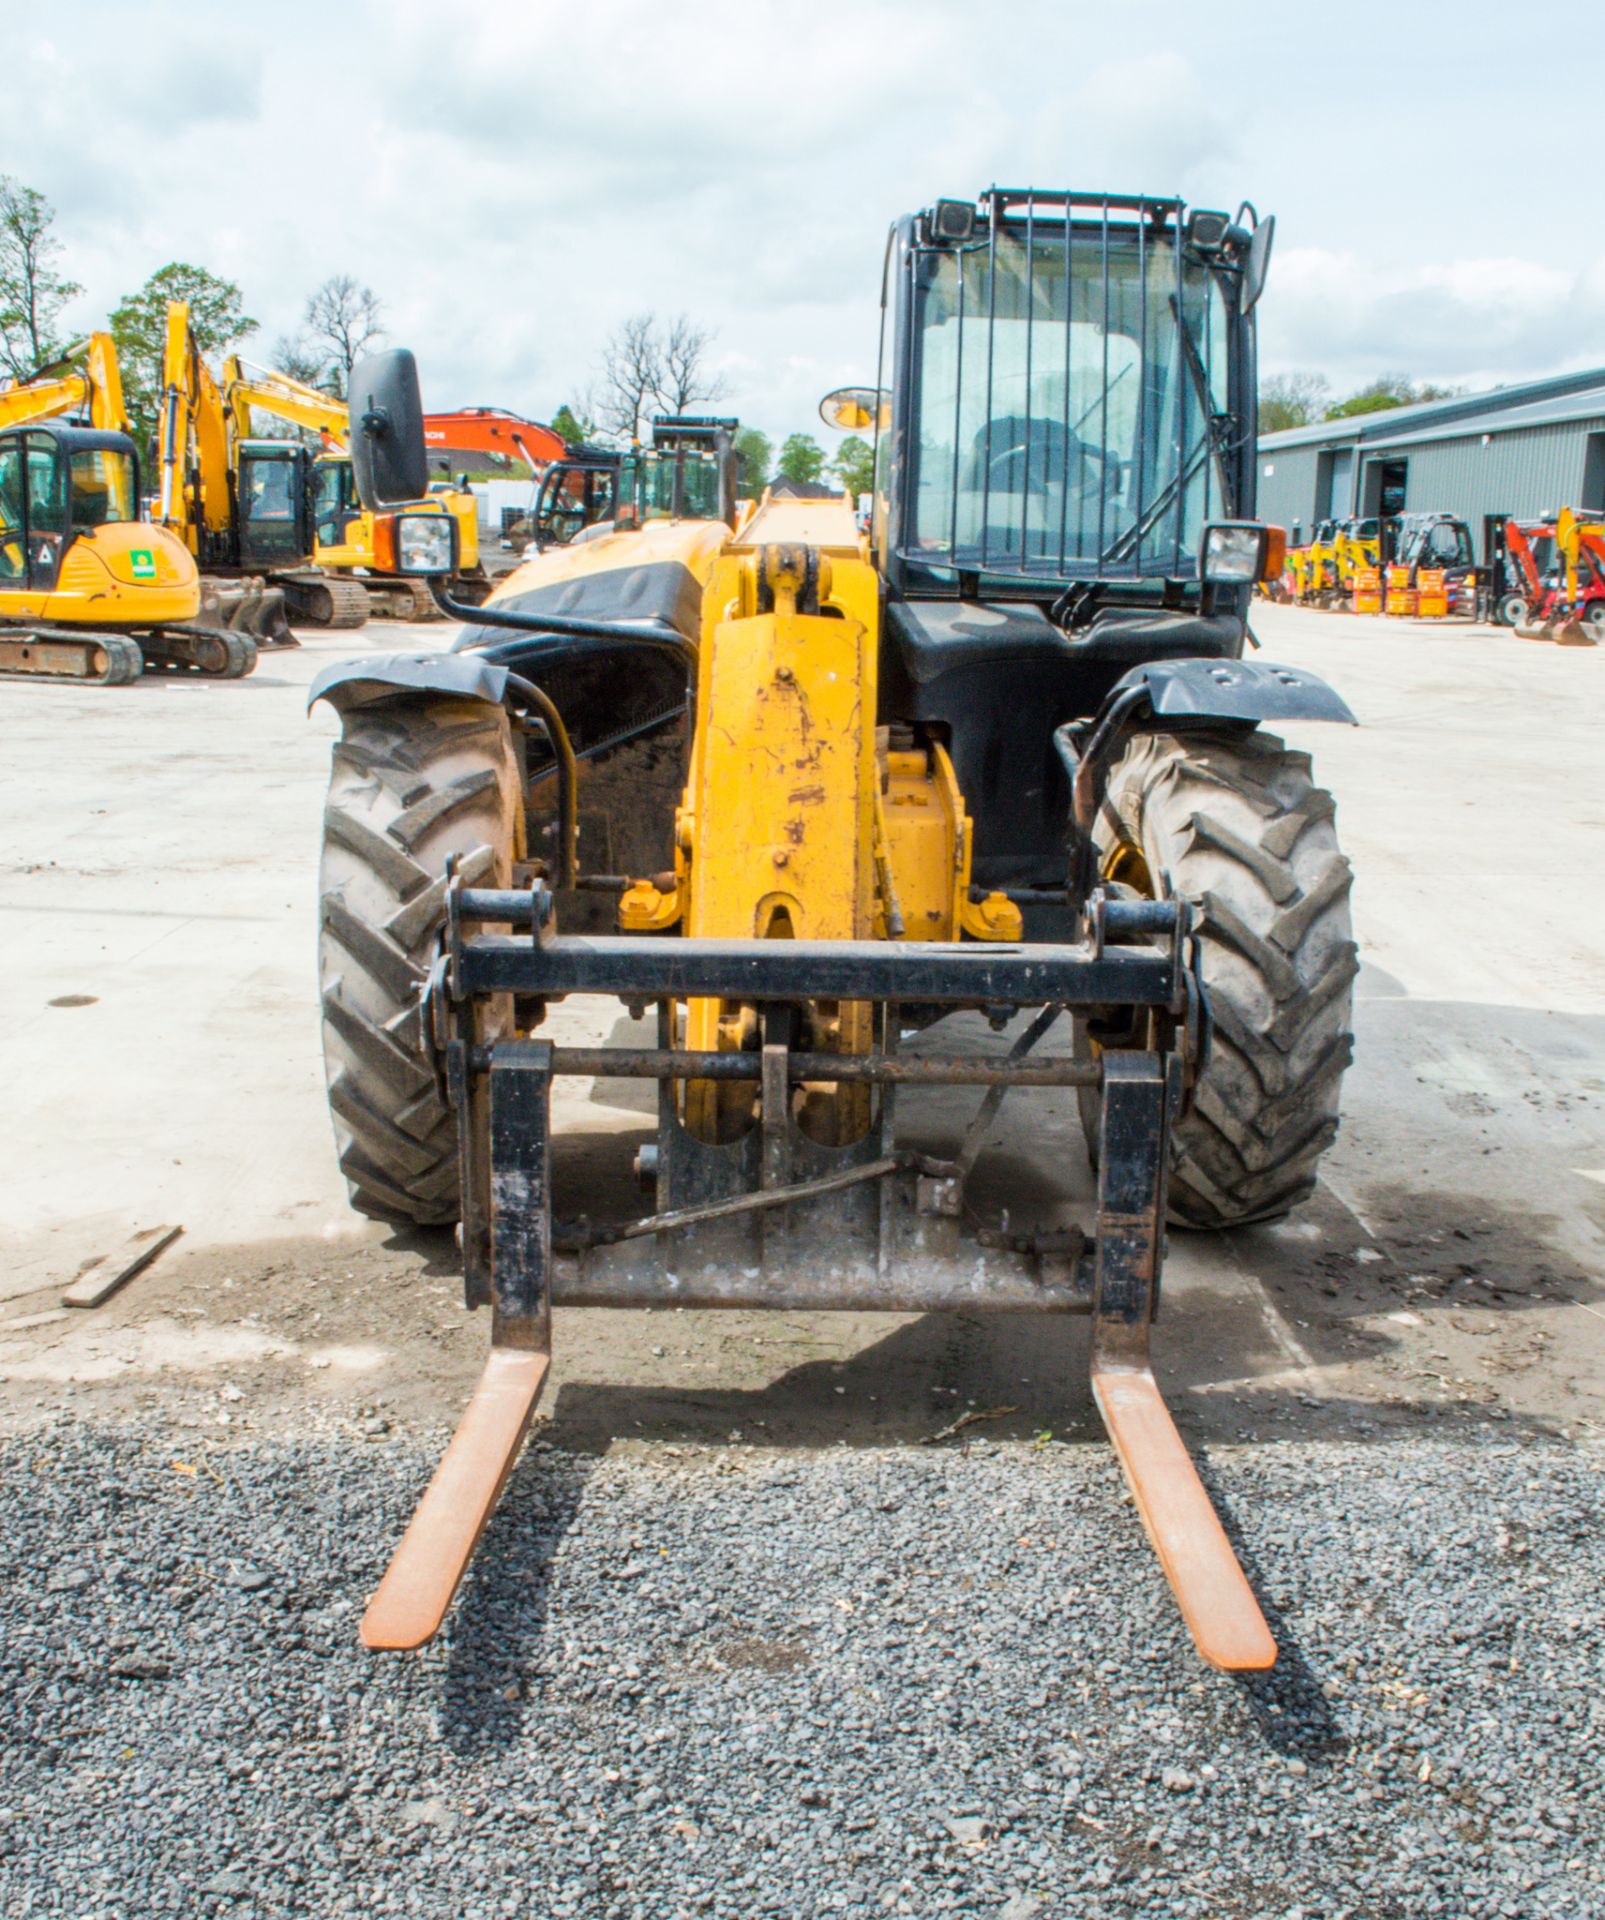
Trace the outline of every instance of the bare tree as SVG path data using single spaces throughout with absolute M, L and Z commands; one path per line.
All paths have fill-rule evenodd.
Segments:
M 646 311 L 624 320 L 609 339 L 603 351 L 600 413 L 609 431 L 634 443 L 642 438 L 652 403 L 658 396 L 665 380 L 663 353 L 656 316 Z
M 1322 418 L 1330 402 L 1332 388 L 1325 376 L 1315 371 L 1296 371 L 1267 377 L 1259 387 L 1258 425 L 1262 434 L 1308 425 Z
M 279 336 L 272 350 L 272 362 L 274 369 L 308 386 L 319 387 L 326 382 L 329 372 L 328 359 L 301 333 Z
M 58 357 L 63 347 L 54 330 L 62 308 L 83 289 L 55 270 L 62 249 L 51 230 L 55 213 L 46 197 L 9 176 L 0 175 L 0 368 L 21 382 Z
M 382 306 L 376 294 L 346 273 L 331 276 L 309 296 L 303 324 L 310 337 L 312 351 L 322 358 L 326 379 L 317 384 L 327 384 L 336 395 L 343 396 L 347 390 L 351 370 L 364 353 L 384 337 Z
M 660 355 L 661 371 L 656 396 L 668 411 L 679 415 L 698 402 L 714 402 L 722 398 L 728 389 L 724 377 L 710 370 L 707 363 L 709 352 L 716 337 L 715 330 L 694 323 L 683 313 L 671 323 L 662 344 Z

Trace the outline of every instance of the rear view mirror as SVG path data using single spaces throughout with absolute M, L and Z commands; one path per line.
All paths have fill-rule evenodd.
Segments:
M 1245 314 L 1253 310 L 1263 291 L 1266 280 L 1275 227 L 1274 215 L 1267 217 L 1255 227 L 1251 238 L 1243 271 L 1242 310 Z
M 362 359 L 352 370 L 349 388 L 350 445 L 354 482 L 363 507 L 370 512 L 418 500 L 427 494 L 429 479 L 420 392 L 415 357 L 409 349 L 392 349 Z
M 886 424 L 886 395 L 878 389 L 849 387 L 834 390 L 820 402 L 820 415 L 826 424 L 844 431 L 864 431 Z

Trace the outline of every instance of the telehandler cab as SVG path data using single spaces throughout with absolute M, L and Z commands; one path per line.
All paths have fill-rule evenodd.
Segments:
M 1168 1218 L 1205 1227 L 1275 1218 L 1305 1198 L 1336 1125 L 1356 961 L 1331 800 L 1262 721 L 1353 720 L 1339 696 L 1307 671 L 1242 660 L 1251 588 L 1281 571 L 1281 535 L 1254 521 L 1254 310 L 1266 273 L 1272 224 L 1161 199 L 997 189 L 899 219 L 885 257 L 882 384 L 830 397 L 837 418 L 876 426 L 874 534 L 859 536 L 850 501 L 722 503 L 686 517 L 645 517 L 528 561 L 479 609 L 443 603 L 468 625 L 451 653 L 370 657 L 323 673 L 312 690 L 339 710 L 322 871 L 322 975 L 330 1102 L 354 1206 L 384 1220 L 460 1225 L 467 1304 L 491 1308 L 491 1349 L 480 1385 L 363 1621 L 369 1647 L 415 1647 L 436 1632 L 519 1450 L 549 1366 L 553 1304 L 1089 1313 L 1093 1394 L 1196 1645 L 1220 1669 L 1266 1668 L 1277 1649 L 1157 1388 L 1148 1357 Z M 1007 1091 L 1075 1087 L 1098 1172 L 1089 1230 L 965 1231 L 964 1182 Z M 553 1077 L 635 1075 L 656 1083 L 655 1211 L 622 1225 L 592 1226 L 550 1178 Z M 364 496 L 377 506 L 417 495 L 425 457 L 412 356 L 398 351 L 360 364 L 352 381 L 352 450 Z M 934 1083 L 982 1088 L 978 1116 L 951 1160 L 898 1144 L 897 1089 Z M 580 1047 L 542 1037 L 552 1001 L 588 992 L 657 1012 L 655 1047 Z M 1008 1051 L 982 1057 L 932 1032 L 910 1053 L 902 1041 L 964 1007 L 1002 1024 L 1033 1010 Z M 1066 1013 L 1075 1044 L 1035 1051 Z

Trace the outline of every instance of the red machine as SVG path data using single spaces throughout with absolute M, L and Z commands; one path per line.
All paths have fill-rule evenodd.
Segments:
M 520 460 L 532 475 L 539 475 L 552 461 L 561 459 L 567 450 L 565 441 L 548 426 L 529 421 L 505 409 L 490 407 L 466 407 L 449 412 L 425 414 L 423 435 L 429 453 L 446 455 L 454 465 L 488 459 L 510 465 Z
M 1506 594 L 1497 611 L 1523 636 L 1585 645 L 1605 639 L 1605 528 L 1596 516 L 1584 516 L 1567 507 L 1551 522 L 1505 524 L 1505 550 L 1518 571 L 1525 590 Z

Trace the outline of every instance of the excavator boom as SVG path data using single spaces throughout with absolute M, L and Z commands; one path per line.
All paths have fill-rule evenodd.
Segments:
M 348 417 L 345 403 L 288 375 L 273 370 L 251 367 L 233 354 L 222 363 L 223 387 L 237 437 L 250 437 L 253 407 L 324 436 L 327 449 L 344 453 L 348 436 Z
M 129 429 L 115 344 L 109 332 L 94 332 L 34 380 L 0 391 L 0 428 L 22 425 L 75 412 L 87 412 L 90 426 L 107 431 L 128 433 Z
M 532 475 L 538 475 L 552 462 L 563 458 L 568 450 L 566 441 L 549 427 L 522 418 L 505 409 L 486 407 L 466 407 L 454 411 L 424 415 L 425 446 L 431 454 L 446 454 L 455 463 L 459 456 L 491 457 L 502 463 L 521 459 Z

